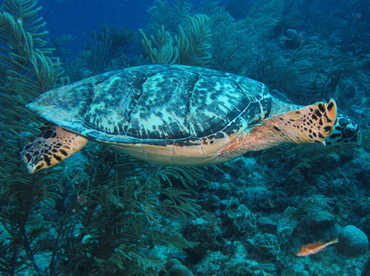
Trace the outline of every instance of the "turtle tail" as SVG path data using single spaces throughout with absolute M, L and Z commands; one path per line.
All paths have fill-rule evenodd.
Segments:
M 23 148 L 19 153 L 27 165 L 27 170 L 31 173 L 50 167 L 60 162 L 69 157 L 84 147 L 88 141 L 86 138 L 69 132 L 57 126 L 44 126 L 42 129 L 43 133 L 32 142 Z

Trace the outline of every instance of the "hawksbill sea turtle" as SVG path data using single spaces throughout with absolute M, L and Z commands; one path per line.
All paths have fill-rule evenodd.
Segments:
M 42 135 L 23 148 L 20 153 L 27 165 L 28 171 L 32 173 L 59 163 L 84 147 L 89 140 L 102 143 L 133 157 L 153 163 L 172 165 L 202 165 L 222 163 L 233 159 L 249 151 L 255 151 L 286 143 L 302 144 L 311 143 L 329 146 L 338 146 L 361 143 L 361 134 L 358 126 L 350 119 L 337 113 L 336 101 L 321 102 L 304 107 L 286 103 L 272 96 L 266 85 L 246 77 L 204 68 L 179 65 L 145 65 L 105 73 L 45 92 L 26 106 L 54 125 L 44 127 Z

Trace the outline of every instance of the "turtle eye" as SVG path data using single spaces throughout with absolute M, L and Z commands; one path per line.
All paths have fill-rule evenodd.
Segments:
M 343 116 L 340 118 L 339 117 L 338 124 L 344 128 L 348 125 L 350 124 L 350 123 L 349 119 Z

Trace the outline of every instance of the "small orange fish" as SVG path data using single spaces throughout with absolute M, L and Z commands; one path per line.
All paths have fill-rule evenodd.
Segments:
M 318 253 L 319 252 L 326 248 L 328 246 L 333 244 L 338 243 L 338 238 L 337 238 L 325 243 L 321 242 L 310 243 L 305 245 L 302 245 L 300 249 L 296 254 L 296 256 L 306 256 Z

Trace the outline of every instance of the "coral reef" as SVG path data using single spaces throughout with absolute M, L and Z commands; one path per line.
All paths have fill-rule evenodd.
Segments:
M 104 72 L 123 68 L 134 65 L 140 64 L 140 61 L 136 59 L 134 61 L 131 57 L 135 52 L 133 45 L 135 45 L 135 36 L 133 31 L 128 28 L 123 28 L 111 25 L 105 25 L 101 27 L 102 32 L 91 32 L 89 41 L 86 44 L 84 48 L 78 55 L 78 57 L 72 60 L 66 59 L 64 61 L 65 66 L 72 81 L 74 81 Z M 62 46 L 58 47 L 59 52 L 62 51 Z
M 140 31 L 143 38 L 141 42 L 148 56 L 150 57 L 152 64 L 178 64 L 200 66 L 206 66 L 211 57 L 209 40 L 210 36 L 209 20 L 208 16 L 201 14 L 197 14 L 193 15 L 187 15 L 185 19 L 182 20 L 183 24 L 178 26 L 177 34 L 171 35 L 162 24 L 155 35 L 151 35 L 149 39 L 141 29 Z
M 353 0 L 333 5 L 334 1 L 292 1 L 272 0 L 245 1 L 233 0 L 225 8 L 221 2 L 206 0 L 196 10 L 187 0 L 157 1 L 148 9 L 149 24 L 141 31 L 107 25 L 92 33 L 83 50 L 73 59 L 67 59 L 62 46 L 71 36 L 55 42 L 56 52 L 48 44 L 46 26 L 38 14 L 40 9 L 36 0 L 3 0 L 0 10 L 0 122 L 0 176 L 0 273 L 6 275 L 302 275 L 361 275 L 369 275 L 368 238 L 370 234 L 369 164 L 370 156 L 369 111 L 369 15 L 367 2 Z M 146 63 L 176 63 L 203 66 L 248 76 L 269 84 L 273 94 L 286 100 L 301 104 L 334 97 L 342 111 L 360 122 L 364 135 L 364 147 L 323 150 L 284 146 L 246 155 L 225 164 L 199 168 L 178 168 L 149 165 L 92 144 L 62 165 L 34 175 L 27 174 L 17 152 L 38 131 L 41 120 L 23 106 L 41 93 L 54 87 L 98 73 Z M 317 254 L 299 258 L 295 256 L 301 245 L 338 238 L 340 242 Z
M 366 276 L 370 275 L 370 259 L 368 260 L 367 260 L 362 270 L 361 276 Z
M 0 60 L 1 66 L 0 73 L 1 77 L 0 88 L 1 101 L 0 105 L 1 137 L 1 155 L 0 206 L 1 210 L 0 215 L 1 227 L 0 270 L 3 275 L 18 275 L 27 267 L 34 267 L 33 273 L 39 275 L 43 273 L 43 262 L 39 257 L 45 253 L 47 242 L 43 239 L 47 236 L 48 228 L 43 223 L 42 215 L 37 210 L 47 209 L 55 204 L 60 196 L 54 192 L 62 186 L 55 172 L 61 172 L 60 168 L 52 171 L 47 175 L 41 174 L 35 176 L 27 175 L 22 169 L 22 162 L 18 157 L 19 146 L 27 141 L 27 136 L 38 131 L 32 127 L 36 121 L 36 116 L 23 106 L 39 94 L 57 85 L 64 84 L 67 80 L 62 77 L 63 72 L 58 59 L 51 57 L 52 50 L 46 46 L 46 37 L 47 33 L 44 29 L 45 24 L 38 15 L 37 1 L 3 1 L 0 16 Z
M 167 272 L 166 272 L 165 276 L 194 276 L 194 274 L 187 268 L 183 265 L 182 266 L 181 262 L 176 259 L 172 259 L 168 261 L 165 266 Z

